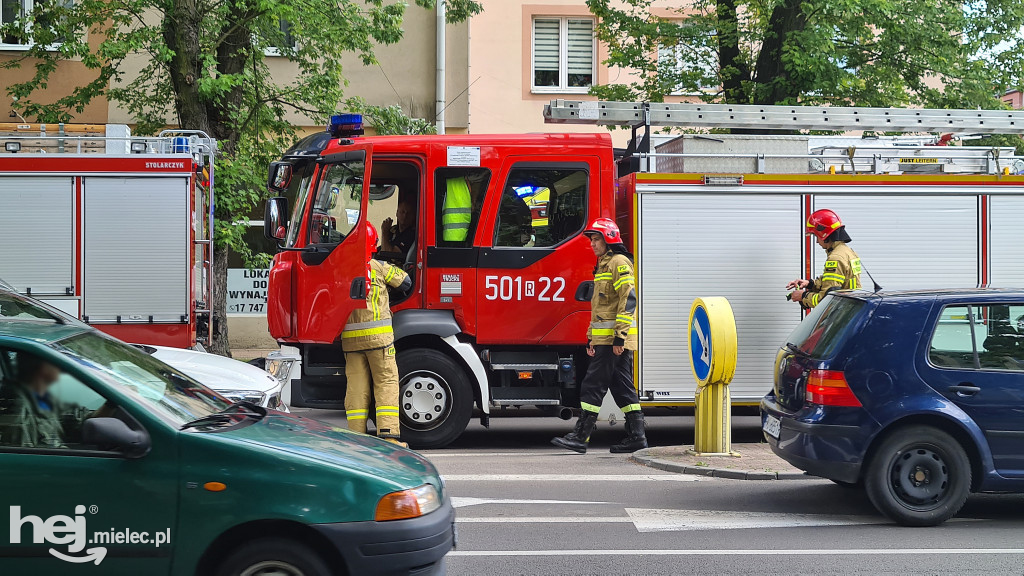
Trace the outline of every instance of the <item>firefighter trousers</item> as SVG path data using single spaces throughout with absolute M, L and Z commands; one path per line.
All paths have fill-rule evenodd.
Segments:
M 595 354 L 590 360 L 588 369 L 581 384 L 580 397 L 581 408 L 586 412 L 598 413 L 605 394 L 610 391 L 614 400 L 624 413 L 637 411 L 641 409 L 633 378 L 633 352 L 627 349 L 619 356 L 614 355 L 612 345 L 594 345 Z
M 347 388 L 345 399 L 346 416 L 349 429 L 360 433 L 366 433 L 366 423 L 370 408 L 376 403 L 374 416 L 378 436 L 396 438 L 400 437 L 399 412 L 399 380 L 394 345 L 383 348 L 345 353 Z

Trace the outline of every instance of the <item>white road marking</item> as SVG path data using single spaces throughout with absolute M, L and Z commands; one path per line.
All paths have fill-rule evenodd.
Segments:
M 787 550 L 773 549 L 747 550 L 670 549 L 576 550 L 458 550 L 447 553 L 447 557 L 470 556 L 484 557 L 489 556 L 523 557 L 532 556 L 713 556 L 874 556 L 897 555 L 1024 555 L 1024 548 L 988 549 L 952 548 L 903 548 L 899 549 L 791 549 Z
M 629 482 L 652 481 L 683 482 L 693 482 L 703 480 L 697 476 L 681 474 L 664 474 L 630 475 L 626 474 L 618 475 L 613 474 L 591 475 L 567 474 L 441 474 L 446 482 L 456 482 L 460 481 L 473 482 L 601 482 Z
M 781 528 L 820 526 L 839 526 L 881 524 L 891 523 L 881 516 L 846 516 L 830 515 L 724 511 L 716 510 L 691 510 L 645 509 L 625 508 L 640 533 L 649 532 L 728 529 Z
M 457 517 L 457 523 L 499 523 L 503 524 L 510 523 L 538 524 L 549 523 L 566 523 L 573 524 L 596 523 L 634 523 L 630 517 L 621 516 L 611 517 L 592 517 L 588 516 L 576 517 L 513 517 L 503 516 L 501 517 Z
M 467 497 L 451 497 L 453 507 L 458 508 L 476 505 L 495 504 L 563 504 L 598 504 L 609 504 L 606 502 L 563 500 L 544 500 L 522 499 L 498 499 Z

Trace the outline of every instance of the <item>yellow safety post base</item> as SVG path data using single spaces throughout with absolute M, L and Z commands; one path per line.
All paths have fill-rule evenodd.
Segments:
M 729 385 L 721 383 L 712 383 L 699 388 L 696 394 L 695 411 L 695 442 L 694 449 L 688 452 L 703 456 L 721 456 L 738 457 L 739 454 L 731 450 L 731 407 Z

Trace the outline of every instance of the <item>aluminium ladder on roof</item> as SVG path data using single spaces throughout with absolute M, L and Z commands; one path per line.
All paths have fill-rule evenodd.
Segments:
M 555 99 L 544 107 L 544 122 L 601 125 L 638 126 L 665 126 L 723 128 L 752 128 L 774 130 L 868 130 L 898 132 L 976 132 L 1014 134 L 1024 134 L 1024 111 L 1008 110 L 989 110 L 882 108 L 758 105 L 706 104 L 595 101 Z

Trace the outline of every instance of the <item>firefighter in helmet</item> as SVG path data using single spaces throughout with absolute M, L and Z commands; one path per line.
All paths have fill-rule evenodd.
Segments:
M 399 379 L 395 352 L 388 286 L 406 292 L 411 288 L 412 280 L 402 269 L 368 257 L 368 281 L 366 307 L 354 310 L 349 317 L 342 334 L 342 347 L 345 354 L 347 389 L 345 399 L 346 418 L 349 430 L 366 433 L 366 423 L 372 398 L 376 405 L 375 416 L 377 435 L 382 438 L 403 445 L 400 440 L 399 409 Z M 377 248 L 377 230 L 367 221 L 368 244 L 371 252 Z
M 573 431 L 564 436 L 551 439 L 554 445 L 585 454 L 590 436 L 596 424 L 603 397 L 610 390 L 615 401 L 625 414 L 627 436 L 623 441 L 610 447 L 612 453 L 628 453 L 647 447 L 644 419 L 633 379 L 633 352 L 637 347 L 638 339 L 636 323 L 637 302 L 632 257 L 624 247 L 618 227 L 610 218 L 598 218 L 584 231 L 598 260 L 594 273 L 594 289 L 587 352 L 591 359 L 580 389 L 580 401 L 582 412 Z
M 788 282 L 786 289 L 795 291 L 789 294 L 788 299 L 799 303 L 806 308 L 813 308 L 831 291 L 837 289 L 856 289 L 861 287 L 860 276 L 862 269 L 861 262 L 857 254 L 847 245 L 851 239 L 837 214 L 831 210 L 821 209 L 812 213 L 806 222 L 806 234 L 815 236 L 819 246 L 826 250 L 827 256 L 822 275 L 813 280 L 799 279 Z

